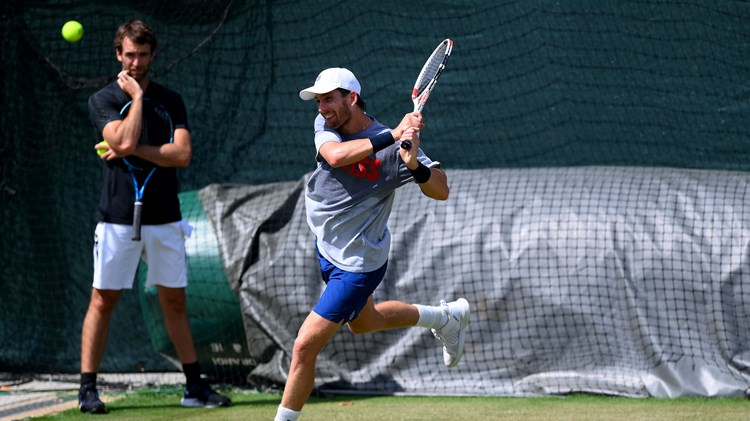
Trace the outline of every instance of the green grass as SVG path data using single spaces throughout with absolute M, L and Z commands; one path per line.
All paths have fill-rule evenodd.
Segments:
M 684 420 L 717 421 L 750 420 L 750 401 L 743 398 L 717 398 L 641 399 L 585 395 L 558 397 L 519 398 L 501 397 L 430 397 L 354 396 L 312 397 L 305 406 L 300 421 L 369 420 L 403 421 L 408 420 L 444 420 L 459 421 L 482 420 L 550 420 L 556 421 L 605 420 Z M 272 420 L 281 398 L 280 394 L 237 391 L 228 393 L 234 403 L 232 407 L 213 409 L 179 407 L 180 390 L 175 388 L 122 393 L 110 396 L 117 399 L 108 404 L 109 414 L 100 418 L 107 421 L 124 420 L 152 421 L 161 420 Z M 82 414 L 75 409 L 52 416 L 38 418 L 34 420 L 92 420 L 92 415 Z

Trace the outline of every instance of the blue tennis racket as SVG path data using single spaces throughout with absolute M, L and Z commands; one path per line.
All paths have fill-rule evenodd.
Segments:
M 143 195 L 147 184 L 157 169 L 157 165 L 152 167 L 139 187 L 137 174 L 147 171 L 142 167 L 135 165 L 126 158 L 122 158 L 130 173 L 133 183 L 135 193 L 135 197 L 133 217 L 133 232 L 132 241 L 141 241 L 141 221 L 143 202 Z M 174 143 L 174 126 L 170 114 L 164 106 L 156 101 L 146 98 L 144 100 L 143 114 L 144 120 L 142 127 L 142 137 L 145 132 L 150 133 L 150 127 L 160 127 L 155 125 L 163 125 L 163 128 L 168 128 L 169 138 L 169 143 Z M 132 101 L 130 101 L 119 111 L 122 116 L 126 115 Z

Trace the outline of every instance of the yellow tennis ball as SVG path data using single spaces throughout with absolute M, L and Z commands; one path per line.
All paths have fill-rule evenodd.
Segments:
M 61 31 L 63 38 L 67 41 L 72 43 L 80 41 L 83 36 L 83 27 L 78 21 L 72 20 L 64 24 Z
M 101 157 L 108 149 L 103 149 L 97 148 L 96 150 L 98 155 Z M 101 145 L 104 146 L 108 146 L 108 143 L 105 141 L 103 141 L 99 143 L 96 145 L 99 146 Z

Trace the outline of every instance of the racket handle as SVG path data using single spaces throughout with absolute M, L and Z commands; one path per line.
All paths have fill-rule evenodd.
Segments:
M 133 234 L 132 241 L 141 241 L 141 224 L 142 204 L 141 200 L 134 203 L 133 224 Z
M 411 141 L 407 140 L 403 141 L 402 141 L 400 146 L 405 150 L 411 150 L 412 146 L 412 145 Z M 419 136 L 419 132 L 417 132 L 416 135 Z M 421 112 L 421 107 L 419 109 Z

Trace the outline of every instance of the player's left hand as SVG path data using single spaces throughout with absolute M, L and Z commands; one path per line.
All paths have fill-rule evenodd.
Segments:
M 420 139 L 418 135 L 420 128 L 418 127 L 410 127 L 405 130 L 401 136 L 400 141 L 411 141 L 412 147 L 408 150 L 399 147 L 399 151 L 401 158 L 406 165 L 411 168 L 416 168 L 418 164 L 417 158 L 418 150 L 419 152 Z
M 420 111 L 415 111 L 406 114 L 402 120 L 396 128 L 392 130 L 392 134 L 396 140 L 402 140 L 403 134 L 407 129 L 414 126 L 417 130 L 421 130 L 424 126 L 422 122 L 422 115 Z

